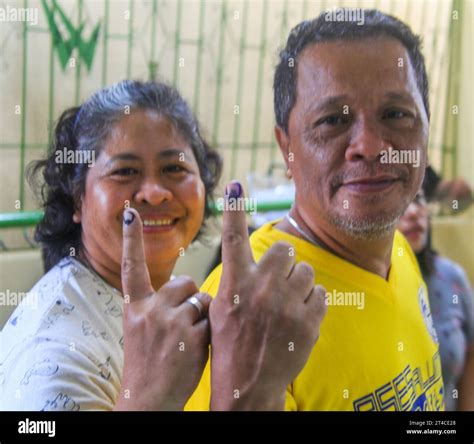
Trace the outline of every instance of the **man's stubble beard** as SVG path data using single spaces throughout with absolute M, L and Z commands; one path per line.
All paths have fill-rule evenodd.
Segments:
M 334 216 L 330 217 L 329 221 L 346 235 L 358 240 L 375 241 L 390 236 L 395 230 L 395 226 L 403 213 L 393 217 L 383 217 L 377 216 L 376 218 L 358 219 L 348 217 L 346 218 Z
M 392 214 L 386 214 L 370 215 L 364 218 L 349 216 L 345 216 L 333 213 L 328 213 L 328 221 L 335 226 L 347 236 L 351 237 L 358 240 L 375 241 L 388 237 L 392 235 L 400 218 L 404 213 L 409 204 L 408 199 L 397 211 L 393 211 Z

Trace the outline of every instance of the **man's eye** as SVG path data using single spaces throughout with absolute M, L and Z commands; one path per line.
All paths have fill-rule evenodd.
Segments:
M 180 165 L 169 165 L 163 168 L 163 170 L 164 172 L 169 173 L 178 173 L 186 171 L 186 169 Z
M 315 127 L 320 125 L 325 124 L 332 126 L 334 126 L 340 124 L 344 124 L 347 122 L 347 118 L 336 115 L 332 116 L 325 117 L 319 120 L 315 123 Z
M 386 112 L 385 112 L 383 116 L 384 119 L 401 119 L 406 117 L 410 117 L 411 116 L 407 113 L 403 111 L 397 110 L 391 110 Z
M 112 173 L 113 175 L 122 176 L 129 176 L 133 175 L 137 173 L 137 170 L 133 168 L 123 168 L 116 170 Z

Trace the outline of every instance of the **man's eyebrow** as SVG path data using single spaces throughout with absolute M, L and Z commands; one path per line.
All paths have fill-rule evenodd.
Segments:
M 386 93 L 385 96 L 386 97 L 393 100 L 409 101 L 413 101 L 413 99 L 411 95 L 405 92 L 402 92 L 390 91 Z
M 339 95 L 337 96 L 332 96 L 322 100 L 322 101 L 316 103 L 310 107 L 307 112 L 310 113 L 322 111 L 328 108 L 347 103 L 348 99 L 348 95 Z M 401 91 L 390 91 L 385 93 L 385 97 L 392 100 L 407 101 L 413 102 L 412 96 L 408 93 Z
M 310 107 L 309 112 L 315 112 L 319 111 L 341 104 L 341 102 L 347 101 L 348 97 L 347 95 L 340 95 L 338 96 L 332 96 L 322 100 L 322 101 L 316 103 L 312 106 Z

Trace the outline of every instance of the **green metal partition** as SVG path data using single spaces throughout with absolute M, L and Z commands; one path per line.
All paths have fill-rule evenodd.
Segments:
M 123 0 L 19 0 L 10 3 L 23 8 L 37 8 L 39 20 L 37 26 L 26 22 L 0 24 L 0 103 L 2 107 L 0 149 L 1 163 L 15 158 L 15 170 L 8 167 L 0 204 L 0 228 L 22 227 L 35 224 L 41 216 L 25 183 L 25 168 L 29 160 L 44 156 L 53 123 L 63 109 L 78 104 L 97 88 L 125 78 L 164 79 L 178 87 L 194 109 L 207 132 L 208 137 L 223 155 L 226 164 L 224 180 L 234 177 L 244 180 L 245 171 L 264 171 L 280 157 L 273 134 L 272 74 L 278 48 L 283 44 L 291 28 L 305 18 L 312 18 L 325 9 L 338 6 L 377 7 L 406 21 L 424 37 L 429 75 L 432 80 L 431 100 L 433 125 L 436 136 L 430 139 L 430 154 L 436 167 L 449 177 L 456 173 L 456 121 L 448 110 L 458 97 L 459 50 L 461 34 L 462 1 L 360 1 L 344 2 L 289 0 L 200 1 L 196 0 Z M 451 14 L 453 10 L 459 11 L 459 18 L 453 21 Z M 275 205 L 281 208 L 290 205 L 286 202 Z M 260 209 L 273 207 L 262 203 Z M 21 113 L 15 115 L 16 105 Z

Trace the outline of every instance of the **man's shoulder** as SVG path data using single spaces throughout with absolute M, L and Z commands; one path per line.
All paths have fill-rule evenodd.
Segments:
M 250 237 L 250 243 L 253 255 L 257 262 L 260 258 L 271 245 L 279 240 L 284 240 L 284 234 L 278 230 L 276 230 L 273 226 L 277 221 L 267 223 L 252 233 Z M 222 262 L 209 274 L 200 288 L 200 291 L 208 293 L 213 297 L 216 295 L 223 269 Z M 280 232 L 282 236 L 278 236 Z
M 258 255 L 263 252 L 270 247 L 273 243 L 284 240 L 288 241 L 289 235 L 275 227 L 279 220 L 268 222 L 263 225 L 252 233 L 250 237 L 250 243 L 254 256 Z
M 211 296 L 214 297 L 217 293 L 218 288 L 222 272 L 223 265 L 221 263 L 209 274 L 200 288 L 200 291 L 207 293 Z
M 394 236 L 392 251 L 392 262 L 396 262 L 400 260 L 408 260 L 413 266 L 416 270 L 421 277 L 421 272 L 419 268 L 418 262 L 414 253 L 407 239 L 403 235 L 400 231 L 396 230 Z

